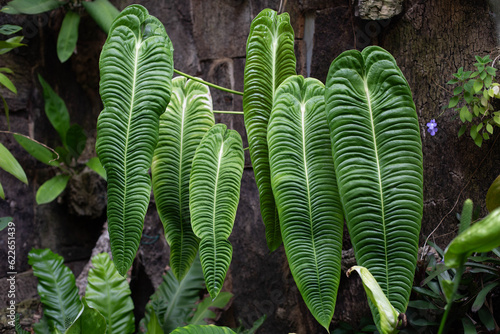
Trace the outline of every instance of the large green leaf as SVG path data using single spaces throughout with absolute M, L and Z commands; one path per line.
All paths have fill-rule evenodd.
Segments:
M 244 164 L 244 156 L 241 137 L 237 131 L 226 129 L 225 124 L 217 124 L 207 132 L 196 151 L 193 162 L 189 187 L 191 220 L 194 233 L 201 239 L 200 246 L 200 257 L 207 288 L 212 298 L 215 299 L 221 288 L 231 261 L 232 253 L 232 247 L 228 239 L 233 227 L 235 217 L 239 199 L 240 187 Z
M 56 329 L 62 332 L 73 322 L 81 310 L 82 304 L 79 298 L 74 276 L 70 269 L 64 265 L 64 259 L 60 256 L 52 252 L 48 249 L 32 249 L 28 255 L 29 263 L 33 269 L 33 273 L 38 279 L 38 283 L 37 290 L 44 309 L 44 315 L 47 319 L 47 322 L 52 331 Z
M 106 334 L 106 323 L 105 319 L 96 309 L 89 306 L 83 297 L 82 302 L 83 305 L 76 319 L 70 327 L 66 330 L 65 334 L 86 334 L 90 333 L 95 334 Z
M 199 240 L 194 234 L 192 230 L 189 212 L 189 180 L 193 158 L 196 150 L 204 135 L 215 123 L 212 111 L 212 101 L 208 86 L 198 82 L 181 77 L 176 77 L 172 83 L 172 97 L 166 111 L 160 119 L 159 139 L 151 167 L 154 195 L 159 215 L 163 224 L 167 241 L 170 246 L 170 265 L 177 279 L 181 280 L 189 269 L 197 253 Z
M 162 327 L 165 333 L 169 333 L 178 327 L 187 324 L 190 317 L 195 307 L 195 303 L 200 299 L 200 294 L 204 289 L 204 280 L 201 265 L 199 258 L 195 258 L 192 266 L 182 280 L 179 282 L 170 269 L 163 277 L 163 281 L 151 297 L 151 306 L 157 316 Z M 151 320 L 147 313 L 145 318 Z
M 100 71 L 101 75 L 100 92 L 104 107 L 98 119 L 96 150 L 100 160 L 107 174 L 108 188 L 108 201 L 107 216 L 113 260 L 120 274 L 125 275 L 132 263 L 140 242 L 145 214 L 148 206 L 151 189 L 151 181 L 148 172 L 158 139 L 159 117 L 165 110 L 170 99 L 171 79 L 173 72 L 173 48 L 163 26 L 159 20 L 149 15 L 145 7 L 133 5 L 128 7 L 117 17 L 112 26 L 100 57 Z
M 496 208 L 500 207 L 500 174 L 493 182 L 488 190 L 486 197 L 486 206 L 489 212 L 493 212 Z
M 111 4 L 108 0 L 96 0 L 92 1 L 86 1 L 80 2 L 86 10 L 104 32 L 108 33 L 112 24 L 113 20 L 119 15 L 118 9 Z
M 78 38 L 78 30 L 80 19 L 80 15 L 72 11 L 68 11 L 65 16 L 62 23 L 58 37 L 57 44 L 57 54 L 59 59 L 62 64 L 69 59 L 73 53 L 75 49 Z
M 316 79 L 305 79 L 301 76 L 292 76 L 283 82 L 276 92 L 276 96 L 269 123 L 268 133 L 269 155 L 272 187 L 278 209 L 284 245 L 291 271 L 303 298 L 311 312 L 321 325 L 328 329 L 333 316 L 341 271 L 343 216 L 335 176 L 328 125 L 326 119 L 324 97 L 324 85 Z
M 7 3 L 7 5 L 2 8 L 2 12 L 9 14 L 38 14 L 55 9 L 67 3 L 67 1 L 51 0 L 14 0 Z
M 191 325 L 179 328 L 178 328 L 171 333 L 172 334 L 235 334 L 235 332 L 230 329 L 226 327 L 220 327 L 212 325 Z
M 70 177 L 69 175 L 61 174 L 62 175 L 57 175 L 43 183 L 37 191 L 36 196 L 36 201 L 38 205 L 40 205 L 52 202 L 55 199 L 64 191 L 66 187 Z
M 28 184 L 27 178 L 25 173 L 23 169 L 16 159 L 4 145 L 0 143 L 0 168 L 4 170 L 12 175 L 22 182 Z
M 422 152 L 418 121 L 409 86 L 392 56 L 380 47 L 368 47 L 361 52 L 353 50 L 345 52 L 332 62 L 326 82 L 326 110 L 331 136 L 336 176 L 348 227 L 358 265 L 365 267 L 371 272 L 396 310 L 401 313 L 405 313 L 412 285 L 418 250 L 418 242 L 423 206 Z M 376 309 L 371 305 L 377 322 Z
M 243 105 L 245 125 L 247 132 L 250 153 L 256 181 L 259 191 L 261 213 L 266 230 L 266 238 L 269 249 L 274 252 L 282 243 L 278 215 L 271 186 L 268 154 L 267 135 L 268 122 L 271 111 L 276 90 L 281 83 L 288 77 L 295 74 L 296 62 L 294 52 L 294 33 L 287 13 L 279 15 L 271 9 L 264 9 L 252 22 L 247 43 L 244 77 L 244 88 Z
M 49 84 L 45 81 L 41 75 L 38 75 L 38 78 L 43 90 L 43 92 L 45 103 L 45 111 L 46 115 L 51 123 L 58 133 L 64 145 L 66 145 L 66 134 L 70 126 L 70 117 L 65 103 L 62 98 L 58 96 Z
M 108 253 L 102 253 L 92 257 L 92 266 L 94 267 L 89 270 L 88 283 L 86 290 L 86 299 L 89 305 L 94 308 L 105 318 L 107 326 L 106 334 L 122 334 L 133 333 L 135 329 L 133 311 L 134 307 L 128 282 L 116 270 L 110 258 Z

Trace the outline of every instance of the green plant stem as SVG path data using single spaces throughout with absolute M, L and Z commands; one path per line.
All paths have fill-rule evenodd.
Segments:
M 464 265 L 463 265 L 458 268 L 457 269 L 456 274 L 454 280 L 453 290 L 452 294 L 445 307 L 445 312 L 443 315 L 440 325 L 439 329 L 438 334 L 442 334 L 443 333 L 447 318 L 450 310 L 454 301 L 455 301 L 455 297 L 460 283 L 461 277 L 464 271 Z
M 243 115 L 244 113 L 245 112 L 239 111 L 229 111 L 217 110 L 213 110 L 213 113 L 230 114 L 238 114 Z
M 190 79 L 207 85 L 216 89 L 217 89 L 230 93 L 237 95 L 243 95 L 243 92 L 236 91 L 226 88 L 219 86 L 203 80 L 199 78 L 194 77 L 175 69 L 174 68 L 174 72 L 180 75 Z

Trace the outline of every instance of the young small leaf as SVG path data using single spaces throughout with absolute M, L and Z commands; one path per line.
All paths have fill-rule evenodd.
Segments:
M 80 20 L 80 16 L 76 13 L 72 11 L 68 11 L 64 17 L 58 37 L 57 44 L 57 54 L 61 64 L 68 60 L 71 56 L 75 49 L 78 38 L 78 29 Z
M 467 128 L 466 125 L 462 125 L 462 127 L 460 129 L 458 133 L 458 137 L 462 136 L 465 132 Z
M 457 105 L 460 98 L 460 96 L 454 96 L 454 97 L 450 99 L 450 101 L 448 105 L 448 108 L 453 108 Z M 461 86 L 460 88 L 462 88 Z
M 38 190 L 36 194 L 36 201 L 38 205 L 49 203 L 59 196 L 65 189 L 67 184 L 70 177 L 69 175 L 56 175 L 56 176 L 43 183 Z

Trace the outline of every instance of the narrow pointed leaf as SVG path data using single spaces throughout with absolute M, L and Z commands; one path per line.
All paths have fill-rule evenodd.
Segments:
M 105 318 L 107 326 L 106 334 L 123 334 L 134 333 L 135 328 L 133 311 L 134 307 L 128 282 L 116 270 L 110 258 L 108 253 L 101 253 L 92 258 L 92 267 L 89 271 L 88 280 L 88 285 L 86 289 L 86 299 L 89 305 L 94 308 Z
M 119 15 L 118 9 L 111 4 L 108 0 L 96 0 L 92 1 L 85 1 L 81 2 L 81 3 L 85 9 L 94 20 L 105 33 L 108 33 L 112 24 L 113 20 Z
M 36 196 L 36 201 L 38 205 L 45 204 L 51 202 L 59 196 L 63 192 L 66 187 L 70 177 L 71 176 L 62 174 L 63 175 L 57 175 L 43 183 L 37 191 Z
M 280 84 L 288 77 L 295 74 L 294 33 L 287 13 L 279 15 L 274 11 L 269 9 L 264 9 L 252 22 L 246 50 L 246 61 L 244 75 L 244 93 L 243 100 L 244 120 L 248 138 L 250 155 L 259 192 L 261 214 L 266 230 L 266 238 L 269 250 L 274 251 L 282 244 L 278 215 L 271 186 L 268 154 L 267 135 L 268 123 L 276 91 Z
M 5 194 L 2 186 L 0 182 L 0 198 L 4 199 L 5 201 Z
M 32 156 L 43 163 L 49 165 L 53 166 L 57 166 L 60 164 L 55 160 L 56 155 L 48 149 L 40 144 L 26 137 L 20 135 L 14 134 L 14 139 Z
M 353 270 L 357 271 L 362 280 L 363 286 L 368 297 L 372 304 L 377 308 L 380 319 L 378 323 L 376 323 L 377 327 L 382 334 L 391 334 L 399 332 L 397 329 L 399 320 L 398 319 L 399 313 L 391 304 L 374 277 L 371 274 L 368 269 L 360 266 L 354 266 L 347 271 L 348 277 Z
M 324 85 L 316 79 L 305 79 L 301 76 L 292 76 L 283 82 L 277 91 L 268 130 L 269 155 L 272 187 L 278 209 L 284 246 L 292 274 L 306 304 L 318 322 L 328 330 L 334 311 L 337 292 L 340 280 L 342 251 L 343 217 L 335 176 L 328 125 L 326 119 L 324 97 Z
M 65 102 L 59 97 L 48 83 L 43 79 L 41 75 L 38 76 L 39 81 L 43 89 L 43 93 L 45 102 L 45 111 L 46 115 L 51 123 L 58 133 L 64 145 L 66 145 L 66 134 L 70 126 L 70 119 L 68 111 Z
M 75 49 L 78 38 L 78 30 L 80 19 L 80 15 L 72 11 L 68 11 L 65 16 L 62 23 L 61 28 L 59 32 L 57 43 L 57 54 L 59 59 L 62 64 L 69 59 L 73 53 Z
M 96 149 L 99 158 L 107 174 L 108 188 L 108 205 L 107 214 L 113 260 L 120 274 L 125 275 L 131 265 L 137 251 L 141 237 L 145 214 L 148 206 L 151 189 L 151 181 L 148 172 L 158 139 L 158 131 L 159 117 L 165 110 L 170 99 L 171 79 L 173 72 L 172 46 L 163 26 L 159 20 L 149 15 L 144 6 L 132 5 L 123 10 L 114 22 L 102 51 L 100 61 L 101 80 L 100 85 L 100 92 L 104 107 L 98 119 Z
M 187 326 L 178 328 L 171 333 L 172 334 L 236 334 L 235 332 L 230 329 L 226 327 L 220 327 L 212 325 L 191 325 Z
M 65 334 L 85 334 L 89 333 L 96 334 L 106 334 L 106 321 L 104 317 L 94 308 L 89 306 L 83 297 L 82 302 L 83 306 L 75 321 L 73 323 L 66 331 Z
M 500 283 L 496 282 L 487 285 L 479 292 L 473 304 L 471 309 L 473 312 L 477 312 L 483 305 L 485 301 L 487 295 L 493 288 L 497 287 Z
M 87 166 L 98 174 L 105 180 L 107 179 L 106 174 L 106 172 L 102 166 L 98 157 L 94 157 L 90 159 L 89 160 L 86 164 Z
M 486 206 L 489 212 L 493 212 L 496 208 L 500 207 L 500 176 L 498 176 L 493 182 L 488 190 L 486 197 Z
M 349 232 L 358 264 L 367 268 L 374 277 L 393 306 L 400 313 L 405 312 L 412 287 L 418 251 L 418 240 L 423 208 L 423 177 L 421 140 L 415 107 L 409 87 L 394 59 L 387 51 L 378 47 L 369 47 L 360 52 L 355 50 L 344 52 L 331 63 L 326 85 L 326 110 L 331 136 L 336 176 Z M 375 319 L 377 310 L 371 304 Z
M 47 319 L 49 327 L 53 330 L 57 329 L 62 332 L 72 323 L 77 316 L 82 306 L 79 298 L 74 276 L 70 269 L 64 265 L 64 259 L 60 256 L 51 252 L 49 249 L 32 249 L 28 255 L 29 263 L 33 269 L 33 273 L 38 279 L 38 283 L 37 290 L 44 308 L 44 315 Z
M 176 77 L 172 83 L 172 97 L 165 113 L 160 118 L 159 140 L 154 155 L 152 166 L 152 178 L 155 200 L 159 215 L 163 223 L 166 239 L 170 247 L 170 265 L 177 279 L 181 280 L 189 270 L 198 250 L 199 239 L 195 236 L 192 230 L 189 212 L 189 180 L 193 158 L 196 150 L 204 135 L 214 124 L 211 95 L 208 86 L 182 77 Z
M 12 92 L 12 93 L 17 94 L 17 90 L 15 86 L 9 78 L 4 75 L 5 74 L 0 73 L 0 85 L 2 85 L 4 86 Z
M 228 239 L 233 227 L 235 217 L 239 199 L 240 187 L 244 164 L 244 156 L 241 138 L 237 131 L 226 129 L 225 124 L 217 124 L 207 132 L 196 151 L 193 162 L 189 185 L 191 221 L 195 235 L 201 239 L 200 248 L 200 258 L 207 288 L 212 298 L 216 298 L 221 288 L 231 261 L 232 253 L 232 247 Z
M 28 184 L 27 178 L 25 173 L 23 169 L 19 163 L 6 147 L 0 143 L 0 168 L 4 170 L 12 175 L 22 182 Z
M 67 3 L 67 1 L 53 0 L 14 0 L 7 3 L 7 5 L 2 8 L 2 12 L 9 14 L 30 14 L 28 15 L 38 14 L 55 9 Z

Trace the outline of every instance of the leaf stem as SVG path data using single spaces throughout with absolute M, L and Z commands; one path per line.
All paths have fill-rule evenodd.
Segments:
M 243 95 L 243 92 L 241 92 L 222 87 L 195 77 L 189 75 L 178 70 L 174 69 L 174 72 L 180 75 L 190 79 L 207 85 L 216 89 L 217 89 L 230 93 L 237 95 Z
M 244 113 L 245 112 L 239 111 L 229 111 L 217 110 L 213 110 L 213 113 L 230 114 L 238 114 L 243 115 Z

